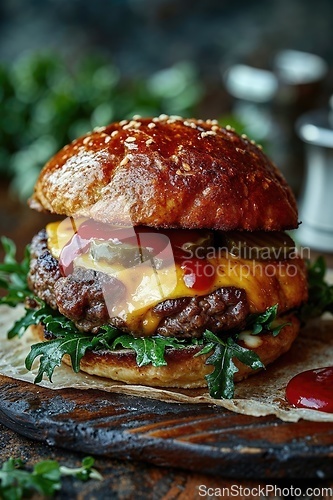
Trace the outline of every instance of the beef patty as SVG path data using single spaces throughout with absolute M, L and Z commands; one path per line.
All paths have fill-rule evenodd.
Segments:
M 123 297 L 126 291 L 125 285 L 115 278 L 98 271 L 76 267 L 71 275 L 63 277 L 60 272 L 58 260 L 53 257 L 47 247 L 47 236 L 46 231 L 42 230 L 32 239 L 30 271 L 28 278 L 28 283 L 31 290 L 40 298 L 74 322 L 77 328 L 82 331 L 89 331 L 95 335 L 98 331 L 100 326 L 107 323 L 128 332 L 129 330 L 124 320 L 120 318 L 110 318 L 103 293 L 103 286 L 112 287 L 115 299 Z M 160 303 L 153 308 L 153 312 L 161 318 L 155 334 L 181 338 L 200 337 L 207 328 L 215 333 L 239 329 L 243 329 L 247 317 L 249 313 L 249 305 L 245 290 L 234 287 L 224 287 L 204 296 L 188 297 L 173 299 L 168 299 Z M 141 332 L 131 332 L 135 335 Z

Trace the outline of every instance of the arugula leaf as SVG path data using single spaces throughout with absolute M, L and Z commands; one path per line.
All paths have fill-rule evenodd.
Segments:
M 17 336 L 21 337 L 29 326 L 39 324 L 37 323 L 43 322 L 44 319 L 49 316 L 55 314 L 59 315 L 61 313 L 56 313 L 52 308 L 36 297 L 34 300 L 35 304 L 41 306 L 37 309 L 31 309 L 27 308 L 25 309 L 26 313 L 23 317 L 17 320 L 7 334 L 9 340 L 17 335 Z
M 307 263 L 307 273 L 309 288 L 309 293 L 308 300 L 302 307 L 300 314 L 301 320 L 305 322 L 313 318 L 321 316 L 325 312 L 329 312 L 333 315 L 333 285 L 329 285 L 325 280 L 326 270 L 326 264 L 325 259 L 321 255 L 312 264 L 309 260 Z
M 165 360 L 165 351 L 166 347 L 181 348 L 188 346 L 189 342 L 181 339 L 158 336 L 147 338 L 135 338 L 129 334 L 125 334 L 109 325 L 105 325 L 100 328 L 100 332 L 96 335 L 84 334 L 77 329 L 73 322 L 41 301 L 38 303 L 42 306 L 37 310 L 26 310 L 26 315 L 15 324 L 10 333 L 11 337 L 15 335 L 21 335 L 25 328 L 31 325 L 42 323 L 47 331 L 52 334 L 54 338 L 46 342 L 42 342 L 32 345 L 29 353 L 25 361 L 26 368 L 30 371 L 36 358 L 40 357 L 38 372 L 34 382 L 40 383 L 45 373 L 51 382 L 55 367 L 61 366 L 62 358 L 66 355 L 70 355 L 73 369 L 77 373 L 80 368 L 80 363 L 87 350 L 117 349 L 119 346 L 134 350 L 136 354 L 136 360 L 139 367 L 150 363 L 154 366 L 162 366 L 167 364 Z M 194 339 L 189 343 L 195 345 L 202 344 L 202 340 Z
M 199 354 L 206 354 L 213 350 L 213 354 L 206 362 L 215 366 L 214 372 L 207 378 L 212 397 L 232 397 L 233 391 L 233 375 L 236 369 L 232 359 L 237 358 L 243 363 L 256 368 L 262 366 L 260 359 L 253 351 L 241 347 L 231 338 L 223 341 L 210 332 L 206 331 L 202 339 L 193 339 L 189 340 L 158 336 L 146 338 L 135 338 L 129 334 L 125 334 L 109 325 L 102 326 L 99 334 L 94 336 L 84 334 L 77 329 L 73 322 L 39 300 L 40 309 L 34 310 L 26 310 L 26 316 L 17 322 L 12 329 L 10 335 L 21 335 L 24 329 L 31 325 L 42 323 L 47 331 L 55 337 L 51 340 L 32 345 L 25 362 L 26 368 L 30 371 L 34 360 L 40 356 L 38 372 L 34 382 L 40 383 L 45 373 L 51 382 L 55 367 L 60 366 L 64 356 L 69 355 L 75 372 L 79 372 L 81 360 L 87 350 L 116 349 L 120 347 L 135 350 L 137 366 L 144 366 L 150 363 L 154 366 L 166 366 L 165 353 L 166 348 L 184 348 L 189 345 L 204 345 Z M 277 307 L 273 307 L 262 315 L 256 315 L 252 319 L 255 331 L 265 328 L 271 327 L 275 319 Z M 273 334 L 283 326 L 279 325 L 271 330 Z
M 258 335 L 264 331 L 269 331 L 274 337 L 278 335 L 284 326 L 291 325 L 287 322 L 282 323 L 281 320 L 277 319 L 278 303 L 273 306 L 267 308 L 265 312 L 260 314 L 252 314 L 248 320 L 247 325 L 252 331 L 250 332 L 254 335 Z
M 234 393 L 234 375 L 238 370 L 233 360 L 236 359 L 255 370 L 261 368 L 265 368 L 259 357 L 255 352 L 238 345 L 232 337 L 222 340 L 210 331 L 206 330 L 204 334 L 204 340 L 208 342 L 206 346 L 194 356 L 206 354 L 213 350 L 212 355 L 206 360 L 206 364 L 215 366 L 213 372 L 207 375 L 206 378 L 211 397 L 218 399 L 225 398 L 229 399 L 233 397 Z
M 213 398 L 232 398 L 234 394 L 234 375 L 238 370 L 232 359 L 235 359 L 255 370 L 261 368 L 265 367 L 257 354 L 253 351 L 237 345 L 237 334 L 224 340 L 221 339 L 208 330 L 204 334 L 204 341 L 208 342 L 195 356 L 207 354 L 213 350 L 213 354 L 206 360 L 206 364 L 210 364 L 214 366 L 213 372 L 206 376 L 208 386 L 210 394 Z M 252 314 L 248 320 L 247 325 L 253 335 L 257 335 L 265 331 L 270 332 L 273 336 L 277 336 L 283 327 L 290 324 L 277 319 L 278 307 L 278 303 L 274 306 L 267 308 L 265 312 L 261 314 Z
M 99 480 L 103 479 L 99 472 L 93 468 L 94 460 L 92 457 L 85 457 L 80 468 L 70 468 L 65 466 L 61 466 L 57 461 L 49 460 L 39 462 L 35 464 L 31 472 L 23 469 L 24 463 L 21 459 L 9 458 L 2 466 L 0 470 L 0 497 L 6 500 L 18 500 L 30 496 L 34 493 L 38 493 L 44 496 L 52 496 L 61 489 L 61 476 L 72 476 L 81 480 L 95 479 Z
M 11 339 L 15 337 L 15 336 L 22 337 L 22 336 L 28 327 L 37 323 L 35 319 L 35 315 L 36 311 L 28 309 L 26 309 L 26 315 L 16 321 L 13 326 L 8 332 L 7 335 L 8 339 Z
M 47 342 L 42 342 L 32 345 L 29 353 L 25 361 L 25 365 L 28 370 L 31 370 L 33 362 L 37 357 L 41 356 L 39 363 L 39 369 L 36 377 L 33 383 L 40 383 L 45 372 L 49 379 L 52 383 L 52 376 L 55 368 L 61 365 L 62 359 L 67 353 L 70 356 L 74 372 L 78 372 L 80 368 L 80 361 L 88 348 L 92 348 L 91 336 L 86 336 L 69 334 L 65 339 L 61 337 Z
M 76 334 L 80 333 L 73 322 L 63 315 L 57 310 L 52 309 L 52 308 L 43 302 L 42 307 L 35 312 L 34 319 L 36 322 L 36 324 L 43 323 L 47 331 L 49 331 L 52 335 L 56 337 L 63 336 L 70 334 Z
M 175 338 L 158 336 L 139 338 L 135 338 L 131 335 L 123 335 L 116 338 L 111 346 L 112 350 L 120 345 L 124 348 L 134 349 L 136 356 L 136 362 L 139 367 L 147 365 L 151 363 L 155 367 L 168 365 L 165 359 L 165 351 L 166 347 L 181 348 L 185 348 L 184 340 Z
M 44 306 L 43 308 L 35 312 L 34 319 L 36 323 L 40 322 L 40 316 L 47 331 L 53 334 L 55 338 L 46 342 L 42 342 L 32 345 L 29 353 L 26 358 L 25 363 L 26 368 L 30 370 L 35 359 L 40 356 L 38 373 L 33 383 L 40 383 L 45 373 L 51 382 L 54 370 L 56 367 L 61 365 L 62 359 L 65 355 L 70 355 L 72 366 L 75 373 L 79 372 L 81 359 L 85 354 L 87 350 L 99 349 L 109 345 L 115 334 L 115 329 L 111 328 L 97 335 L 90 335 L 84 334 L 77 329 L 73 322 L 63 316 L 58 312 L 53 310 L 48 306 Z
M 29 246 L 26 247 L 23 260 L 19 263 L 16 259 L 16 247 L 14 242 L 8 238 L 3 236 L 0 240 L 2 244 L 5 253 L 4 262 L 0 264 L 0 288 L 4 289 L 8 292 L 5 297 L 0 298 L 0 304 L 7 304 L 12 307 L 16 306 L 19 303 L 24 302 L 25 298 L 33 296 L 33 294 L 29 289 L 27 283 L 27 277 L 29 269 L 30 255 Z

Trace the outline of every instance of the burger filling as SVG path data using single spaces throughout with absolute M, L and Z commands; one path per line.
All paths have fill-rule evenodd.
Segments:
M 206 378 L 211 397 L 233 397 L 235 359 L 254 370 L 265 367 L 256 351 L 271 336 L 276 337 L 288 323 L 291 329 L 297 312 L 307 299 L 307 273 L 302 259 L 298 256 L 291 239 L 285 233 L 271 232 L 230 232 L 182 229 L 157 229 L 146 227 L 120 228 L 85 219 L 68 219 L 64 221 L 50 224 L 33 238 L 28 265 L 28 254 L 22 264 L 14 264 L 14 249 L 8 244 L 10 267 L 5 263 L 4 270 L 10 291 L 4 302 L 14 305 L 26 298 L 26 315 L 13 326 L 8 337 L 21 336 L 29 325 L 42 325 L 47 342 L 35 343 L 26 359 L 26 367 L 30 370 L 35 359 L 40 358 L 39 370 L 35 382 L 40 382 L 45 374 L 51 379 L 54 370 L 66 355 L 70 357 L 74 371 L 79 371 L 83 356 L 100 355 L 123 349 L 133 353 L 138 367 L 149 365 L 163 368 L 167 363 L 169 350 L 193 350 L 193 356 L 205 356 L 205 364 L 214 366 Z
M 261 314 L 277 303 L 280 315 L 296 308 L 306 299 L 306 280 L 303 261 L 296 255 L 293 243 L 287 235 L 256 235 L 185 230 L 171 230 L 157 231 L 150 228 L 139 228 L 123 230 L 91 221 L 68 219 L 62 222 L 50 224 L 34 238 L 31 247 L 31 262 L 28 283 L 35 294 L 72 321 L 80 331 L 98 333 L 100 327 L 106 323 L 138 337 L 158 335 L 182 338 L 200 338 L 207 329 L 215 333 L 244 330 L 249 314 Z M 256 259 L 250 258 L 250 249 L 256 250 Z M 266 244 L 267 256 L 263 253 Z

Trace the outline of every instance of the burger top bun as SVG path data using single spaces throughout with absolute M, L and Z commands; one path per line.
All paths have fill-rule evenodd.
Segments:
M 31 208 L 74 217 L 84 216 L 103 222 L 118 224 L 144 225 L 158 227 L 208 228 L 226 230 L 282 230 L 296 228 L 298 224 L 296 201 L 283 176 L 257 145 L 244 136 L 240 137 L 232 128 L 220 128 L 215 120 L 206 121 L 162 115 L 156 118 L 135 118 L 99 128 L 64 147 L 44 167 L 37 181 L 34 193 L 29 202 Z

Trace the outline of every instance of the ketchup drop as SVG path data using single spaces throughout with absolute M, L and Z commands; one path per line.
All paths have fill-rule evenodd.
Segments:
M 312 409 L 324 412 L 333 413 L 333 366 L 309 370 L 301 373 L 292 378 L 289 382 L 286 389 L 286 397 L 289 403 L 297 407 Z
M 198 291 L 203 291 L 209 289 L 214 282 L 215 278 L 215 270 L 209 262 L 205 259 L 192 258 L 194 259 L 187 259 L 181 263 L 181 267 L 184 273 L 183 279 L 185 284 L 187 288 L 194 289 Z

